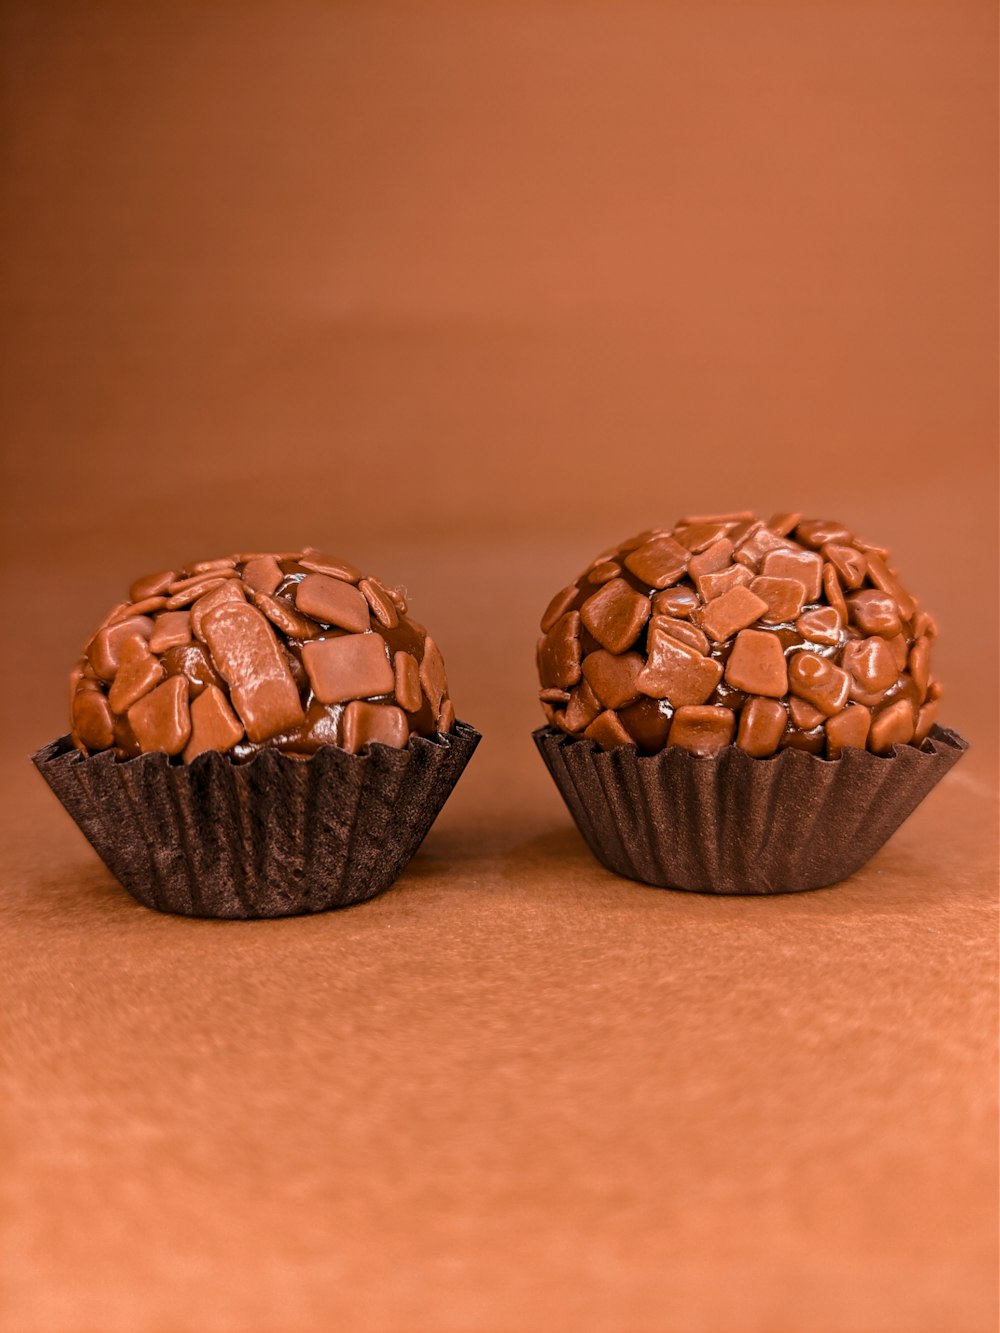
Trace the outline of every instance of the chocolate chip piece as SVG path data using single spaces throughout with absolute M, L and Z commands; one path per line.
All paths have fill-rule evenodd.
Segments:
M 887 754 L 894 744 L 905 745 L 913 739 L 915 731 L 915 719 L 912 705 L 906 700 L 901 699 L 890 704 L 876 714 L 872 721 L 868 741 L 869 748 L 876 754 Z
M 691 558 L 688 567 L 688 575 L 701 590 L 701 581 L 704 576 L 722 571 L 732 564 L 734 549 L 732 542 L 726 538 L 722 538 Z
M 191 730 L 187 683 L 182 676 L 173 676 L 128 707 L 128 721 L 143 753 L 162 751 L 169 755 L 179 754 L 186 746 Z
M 234 569 L 237 562 L 235 557 L 224 557 L 210 560 L 191 563 L 185 566 L 186 570 L 192 575 L 212 574 Z
M 754 623 L 767 609 L 768 604 L 747 587 L 737 586 L 711 601 L 699 612 L 692 617 L 715 642 L 723 642 L 738 631 Z
M 696 650 L 657 630 L 655 624 L 649 635 L 649 655 L 647 663 L 637 679 L 642 692 L 650 697 L 668 699 L 675 707 L 702 704 L 710 697 L 722 677 L 722 665 L 714 659 L 705 657 Z
M 617 561 L 605 560 L 592 567 L 587 573 L 587 580 L 591 585 L 599 586 L 622 574 L 622 567 Z
M 205 651 L 199 644 L 173 646 L 165 651 L 161 659 L 168 676 L 181 675 L 189 682 L 189 693 L 192 698 L 196 697 L 208 686 L 222 687 L 224 683 L 211 664 Z
M 602 749 L 609 750 L 624 745 L 635 744 L 632 738 L 624 727 L 615 712 L 608 710 L 600 714 L 586 729 L 583 734 L 585 738 L 595 741 Z
M 409 727 L 404 713 L 399 707 L 354 701 L 348 704 L 343 713 L 343 748 L 350 753 L 358 753 L 366 744 L 377 743 L 400 749 L 405 747 L 409 738 Z
M 109 748 L 114 744 L 114 734 L 112 714 L 105 694 L 94 684 L 86 685 L 82 688 L 78 688 L 72 701 L 72 732 L 88 750 L 101 750 Z
M 820 519 L 818 520 L 805 520 L 799 523 L 794 532 L 795 539 L 805 546 L 818 550 L 828 544 L 851 545 L 852 535 L 843 525 L 834 520 Z
M 701 604 L 698 594 L 692 589 L 682 584 L 656 593 L 652 599 L 652 613 L 681 618 L 689 617 Z
M 806 602 L 813 602 L 819 597 L 822 585 L 822 575 L 823 563 L 820 556 L 810 552 L 787 550 L 778 550 L 767 553 L 763 558 L 761 568 L 763 574 L 771 577 L 797 580 L 804 586 Z
M 394 672 L 388 656 L 385 640 L 376 632 L 350 634 L 330 639 L 306 642 L 302 650 L 303 659 L 315 697 L 322 703 L 336 703 L 390 694 L 394 686 Z
M 862 586 L 867 570 L 867 561 L 864 553 L 857 550 L 853 547 L 829 543 L 822 548 L 822 554 L 835 568 L 843 587 L 850 590 L 858 589 Z
M 895 572 L 889 569 L 885 562 L 877 553 L 870 551 L 867 556 L 868 575 L 874 585 L 894 599 L 903 618 L 910 619 L 917 610 L 916 602 L 904 588 Z
M 363 573 L 349 562 L 322 552 L 310 547 L 303 552 L 298 562 L 303 568 L 354 584 L 359 583 Z
M 787 715 L 784 706 L 776 699 L 756 696 L 749 699 L 741 710 L 736 744 L 751 756 L 760 758 L 770 756 L 776 752 L 787 723 Z
M 657 700 L 646 697 L 618 712 L 619 720 L 640 749 L 649 753 L 654 753 L 663 749 L 667 742 L 671 720 L 669 706 L 665 707 Z
M 165 591 L 169 598 L 210 582 L 216 582 L 229 578 L 239 578 L 238 571 L 227 563 L 223 567 L 213 571 L 199 574 L 187 575 L 171 583 Z
M 447 690 L 446 672 L 443 657 L 434 640 L 428 636 L 425 641 L 423 654 L 419 670 L 422 687 L 433 709 L 438 711 L 442 699 L 446 696 Z
M 788 692 L 788 676 L 781 642 L 775 633 L 745 629 L 738 633 L 725 668 L 725 679 L 733 687 L 751 694 L 777 698 L 783 697 Z
M 613 579 L 584 602 L 579 614 L 584 626 L 600 645 L 612 652 L 622 653 L 634 643 L 651 613 L 650 600 L 630 587 L 623 579 Z
M 871 590 L 865 590 L 851 594 L 847 602 L 851 621 L 866 635 L 876 634 L 886 638 L 892 638 L 899 634 L 902 628 L 898 605 L 893 597 L 883 592 Z
M 181 570 L 166 570 L 143 576 L 133 582 L 129 590 L 129 595 L 132 602 L 139 601 L 152 596 L 158 596 L 164 593 L 181 575 Z
M 152 596 L 124 605 L 119 611 L 106 622 L 110 627 L 126 619 L 150 615 L 165 608 L 167 604 L 167 598 L 160 596 Z
M 443 698 L 437 720 L 437 730 L 439 734 L 447 734 L 451 732 L 454 727 L 456 720 L 456 714 L 452 701 L 448 698 Z
M 539 656 L 539 668 L 542 684 L 546 687 L 569 689 L 579 681 L 581 673 L 580 612 L 566 612 L 550 630 L 542 641 Z
M 204 618 L 211 610 L 225 602 L 241 602 L 246 599 L 241 581 L 227 580 L 192 604 L 189 612 L 191 631 L 196 638 L 203 640 L 203 632 L 202 627 Z
M 654 626 L 658 633 L 663 633 L 707 656 L 710 650 L 709 642 L 704 633 L 693 624 L 688 621 L 666 616 L 656 616 L 651 622 L 651 632 Z
M 793 694 L 789 699 L 789 714 L 794 725 L 804 731 L 811 731 L 824 723 L 825 715 L 803 699 Z
M 846 747 L 865 749 L 872 718 L 867 708 L 851 703 L 845 710 L 827 719 L 824 725 L 827 739 L 827 756 L 832 759 L 838 758 Z
M 412 655 L 404 651 L 397 651 L 393 657 L 394 679 L 394 690 L 397 701 L 407 712 L 418 712 L 422 704 L 422 696 L 418 663 Z
M 618 546 L 604 553 L 599 559 L 610 558 L 620 559 L 623 555 L 637 549 L 658 537 L 669 535 L 669 529 L 661 528 L 650 528 L 630 538 Z
M 284 577 L 277 560 L 273 555 L 264 555 L 247 561 L 242 571 L 242 581 L 254 591 L 273 595 L 282 582 Z
M 324 632 L 316 622 L 302 615 L 281 598 L 258 592 L 253 595 L 254 604 L 267 618 L 273 624 L 291 639 L 306 640 L 318 637 Z M 350 585 L 339 585 L 346 587 Z
M 872 693 L 886 690 L 897 680 L 898 670 L 893 653 L 884 639 L 876 635 L 859 640 L 853 640 L 846 644 L 841 659 L 841 666 L 849 672 L 865 692 Z
M 926 697 L 929 684 L 930 652 L 930 641 L 926 638 L 920 638 L 914 644 L 909 654 L 908 663 L 909 671 L 917 691 L 918 696 L 921 701 Z
M 788 624 L 796 619 L 806 599 L 806 589 L 798 578 L 773 577 L 765 575 L 754 578 L 749 586 L 751 592 L 762 599 L 767 605 L 767 610 L 759 617 L 765 624 Z
M 935 699 L 924 704 L 919 711 L 913 739 L 913 744 L 920 744 L 928 736 L 936 721 L 939 705 Z
M 324 573 L 311 573 L 295 586 L 296 607 L 303 614 L 321 622 L 339 627 L 355 633 L 362 633 L 370 628 L 370 616 L 369 605 L 362 593 L 349 583 Z
M 741 564 L 735 564 L 722 571 L 703 575 L 699 582 L 699 592 L 706 603 L 717 598 L 739 586 L 747 587 L 752 583 L 754 575 L 751 569 Z
M 562 615 L 572 607 L 579 594 L 578 587 L 574 584 L 563 589 L 552 598 L 542 618 L 540 626 L 543 633 L 548 633 Z
M 191 735 L 183 753 L 184 762 L 190 762 L 200 754 L 210 751 L 228 752 L 243 739 L 244 728 L 231 709 L 222 690 L 210 684 L 190 704 Z
M 832 716 L 842 710 L 848 699 L 851 679 L 848 673 L 835 665 L 827 659 L 809 651 L 794 653 L 788 664 L 788 678 L 790 689 L 797 695 L 813 705 L 826 716 Z
M 386 628 L 392 629 L 399 625 L 399 615 L 388 591 L 376 578 L 366 578 L 361 580 L 358 586 L 376 620 Z
M 187 609 L 175 612 L 165 612 L 155 620 L 149 643 L 150 652 L 161 654 L 170 648 L 190 643 L 192 639 L 190 623 L 190 613 Z
M 849 692 L 849 699 L 853 702 L 869 708 L 873 708 L 884 701 L 887 690 L 871 691 L 867 690 L 852 677 Z
M 86 649 L 88 659 L 96 675 L 106 683 L 114 680 L 122 654 L 128 644 L 135 640 L 147 641 L 153 629 L 153 620 L 140 616 L 100 629 Z
M 574 732 L 582 731 L 592 723 L 601 711 L 601 703 L 585 679 L 581 681 L 571 693 L 563 719 L 564 729 Z
M 688 528 L 704 526 L 728 526 L 754 520 L 755 516 L 752 511 L 735 511 L 737 512 L 687 516 L 680 519 L 678 526 Z
M 134 638 L 128 640 L 123 647 L 117 673 L 109 691 L 108 700 L 113 713 L 120 714 L 127 712 L 132 704 L 155 687 L 164 677 L 164 670 L 159 660 L 151 655 L 145 639 Z
M 688 551 L 694 553 L 703 551 L 725 537 L 730 526 L 729 521 L 710 520 L 703 522 L 679 526 L 672 535 L 664 540 L 673 540 Z
M 695 755 L 708 756 L 716 754 L 731 743 L 735 726 L 735 717 L 731 709 L 715 706 L 682 706 L 676 710 L 669 734 L 669 744 L 684 749 Z
M 837 612 L 846 625 L 848 618 L 847 606 L 836 570 L 832 564 L 828 563 L 823 565 L 822 586 L 828 602 Z
M 843 621 L 834 607 L 820 607 L 801 614 L 795 622 L 796 631 L 805 639 L 824 646 L 839 646 L 843 636 Z
M 583 675 L 598 699 L 605 708 L 616 709 L 635 702 L 639 697 L 638 677 L 644 666 L 644 658 L 638 653 L 632 652 L 621 655 L 612 654 L 603 649 L 599 649 L 587 655 L 582 664 Z
M 780 750 L 795 749 L 808 753 L 819 755 L 824 751 L 826 741 L 825 732 L 821 727 L 811 731 L 802 731 L 789 721 L 789 726 L 782 738 L 780 745 Z
M 685 574 L 691 553 L 670 536 L 660 536 L 648 541 L 630 553 L 624 561 L 626 568 L 648 586 L 659 589 L 665 588 L 679 581 Z
M 902 672 L 906 667 L 908 659 L 908 641 L 902 633 L 886 640 L 891 652 L 898 671 Z
M 211 591 L 221 586 L 225 582 L 224 578 L 218 575 L 209 575 L 188 580 L 183 580 L 170 586 L 175 590 L 168 599 L 165 605 L 166 610 L 176 610 L 189 605 Z
M 765 526 L 762 520 L 758 518 L 752 518 L 740 522 L 733 527 L 729 529 L 728 536 L 736 548 L 760 531 Z
M 769 519 L 766 525 L 768 529 L 777 535 L 783 537 L 788 536 L 803 518 L 802 513 L 788 513 L 778 512 Z
M 230 687 L 231 700 L 251 742 L 259 742 L 303 724 L 304 716 L 298 693 L 286 659 L 272 628 L 260 611 L 245 602 L 226 602 L 214 608 L 203 618 L 202 631 L 214 665 Z
M 554 688 L 544 688 L 539 690 L 539 700 L 558 705 L 563 705 L 567 704 L 570 698 L 570 691 Z
M 779 536 L 762 525 L 736 544 L 735 558 L 738 562 L 746 565 L 756 572 L 763 572 L 762 563 L 768 555 L 778 551 L 789 549 L 789 540 Z

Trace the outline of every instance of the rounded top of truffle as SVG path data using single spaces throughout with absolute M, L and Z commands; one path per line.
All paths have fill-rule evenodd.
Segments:
M 451 731 L 455 719 L 441 653 L 425 629 L 408 617 L 404 593 L 360 572 L 352 563 L 310 547 L 297 552 L 255 552 L 196 562 L 141 577 L 132 583 L 127 600 L 112 609 L 88 644 L 71 678 L 72 740 L 85 753 L 112 750 L 122 759 L 157 750 L 189 762 L 206 751 L 222 751 L 240 762 L 269 747 L 304 759 L 326 744 L 356 753 L 372 742 L 403 748 L 414 734 L 428 737 Z
M 542 618 L 538 657 L 542 704 L 551 725 L 609 749 L 631 744 L 650 754 L 672 745 L 709 756 L 733 743 L 757 758 L 791 747 L 835 759 L 847 745 L 887 754 L 894 744 L 921 744 L 934 724 L 941 687 L 930 676 L 930 650 L 937 626 L 902 584 L 885 548 L 862 540 L 840 522 L 779 513 L 765 523 L 751 512 L 686 517 L 672 528 L 650 529 L 599 554 L 575 582 L 555 595 Z

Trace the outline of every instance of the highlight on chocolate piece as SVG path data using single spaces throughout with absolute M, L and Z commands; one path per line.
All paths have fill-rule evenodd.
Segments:
M 420 625 L 408 618 L 405 596 L 336 556 L 307 547 L 297 552 L 254 552 L 195 562 L 136 578 L 125 600 L 111 611 L 86 646 L 71 681 L 71 736 L 76 748 L 87 755 L 110 750 L 120 760 L 158 751 L 187 763 L 212 750 L 242 762 L 267 749 L 306 759 L 328 744 L 356 754 L 372 744 L 406 748 L 412 735 L 428 738 L 450 733 L 456 723 L 440 649 Z
M 860 538 L 841 522 L 782 513 L 766 521 L 749 512 L 686 517 L 673 527 L 650 529 L 601 553 L 574 583 L 556 593 L 543 615 L 537 657 L 543 710 L 550 726 L 568 735 L 585 737 L 606 751 L 631 744 L 643 755 L 674 747 L 708 757 L 731 745 L 760 760 L 791 748 L 835 760 L 850 746 L 887 756 L 896 745 L 922 746 L 935 724 L 942 689 L 930 671 L 936 624 L 904 586 L 887 550 Z M 144 682 L 143 663 L 132 668 Z

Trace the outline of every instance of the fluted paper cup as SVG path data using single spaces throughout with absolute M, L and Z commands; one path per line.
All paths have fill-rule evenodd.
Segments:
M 198 917 L 257 918 L 313 913 L 368 900 L 391 886 L 414 855 L 482 738 L 472 726 L 458 721 L 451 733 L 431 739 L 413 736 L 404 750 L 373 744 L 366 753 L 352 754 L 328 745 L 306 760 L 266 749 L 242 765 L 212 751 L 187 764 L 172 763 L 164 754 L 151 753 L 121 762 L 110 751 L 85 758 L 65 736 L 36 752 L 32 761 L 113 874 L 140 903 L 157 910 Z
M 676 746 L 653 755 L 642 757 L 632 745 L 604 752 L 593 742 L 546 727 L 533 733 L 537 747 L 586 842 L 597 859 L 615 873 L 656 886 L 720 894 L 770 894 L 822 888 L 845 879 L 869 861 L 969 747 L 956 732 L 936 727 L 920 747 L 896 745 L 886 757 L 850 747 L 832 761 L 790 747 L 770 758 L 756 759 L 734 745 L 711 757 L 695 756 Z

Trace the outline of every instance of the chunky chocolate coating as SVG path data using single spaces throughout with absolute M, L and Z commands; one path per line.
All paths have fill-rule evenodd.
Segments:
M 200 562 L 142 577 L 132 584 L 128 600 L 113 608 L 89 643 L 71 678 L 72 739 L 84 754 L 112 749 L 122 759 L 157 750 L 189 762 L 206 751 L 221 751 L 239 762 L 268 747 L 306 758 L 328 743 L 356 753 L 373 741 L 403 749 L 412 733 L 428 737 L 451 731 L 455 720 L 440 650 L 422 627 L 407 617 L 404 595 L 367 576 L 347 562 L 309 547 L 300 552 L 252 553 Z
M 750 512 L 684 518 L 675 528 L 649 530 L 599 555 L 575 583 L 555 594 L 542 619 L 538 655 L 542 706 L 552 727 L 593 740 L 605 750 L 631 744 L 650 754 L 671 745 L 709 756 L 732 744 L 759 758 L 791 746 L 834 759 L 848 746 L 887 755 L 894 744 L 922 744 L 935 722 L 941 689 L 930 673 L 930 650 L 937 626 L 901 583 L 885 548 L 863 541 L 838 522 L 779 513 L 765 523 Z

